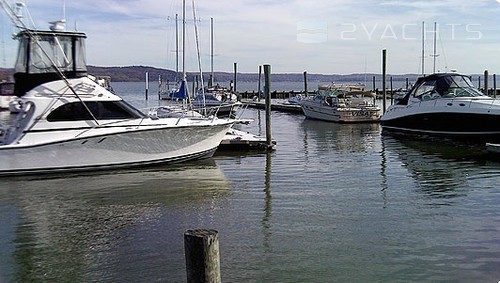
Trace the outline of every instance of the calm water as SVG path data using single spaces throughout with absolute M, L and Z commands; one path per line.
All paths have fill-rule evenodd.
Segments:
M 183 235 L 186 229 L 208 228 L 219 230 L 222 282 L 498 282 L 500 278 L 500 159 L 486 156 L 481 146 L 438 140 L 418 140 L 381 135 L 380 125 L 343 125 L 307 120 L 302 116 L 273 112 L 273 135 L 277 142 L 277 150 L 271 153 L 219 153 L 212 159 L 173 166 L 97 173 L 0 179 L 0 282 L 186 282 Z M 115 84 L 115 89 L 140 108 L 158 104 L 156 97 L 144 102 L 142 84 Z M 241 128 L 258 134 L 264 131 L 264 112 L 248 109 L 244 115 L 256 121 Z

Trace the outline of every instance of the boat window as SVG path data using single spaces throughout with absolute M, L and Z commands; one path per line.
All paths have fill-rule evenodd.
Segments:
M 464 76 L 455 76 L 450 78 L 447 89 L 446 87 L 443 95 L 445 97 L 472 97 L 483 96 L 485 95 L 473 87 L 472 83 L 468 77 Z
M 85 102 L 85 106 L 82 102 L 75 102 L 66 104 L 59 107 L 53 111 L 48 115 L 47 120 L 51 122 L 62 121 L 70 121 L 93 120 L 92 116 L 87 109 L 89 109 L 97 120 L 125 119 L 140 118 L 145 117 L 145 115 L 139 111 L 123 101 L 102 101 L 97 102 L 93 101 L 94 102 Z
M 54 65 L 63 72 L 74 71 L 86 71 L 85 49 L 84 38 L 68 35 L 40 34 L 36 34 L 31 38 L 27 36 L 19 39 L 20 43 L 18 53 L 18 57 L 16 61 L 16 72 L 27 72 L 34 74 L 54 73 Z
M 434 99 L 440 96 L 436 89 L 436 82 L 437 81 L 434 80 L 430 81 L 426 81 L 421 84 L 418 88 L 416 88 L 413 94 L 414 97 L 423 100 L 427 100 Z

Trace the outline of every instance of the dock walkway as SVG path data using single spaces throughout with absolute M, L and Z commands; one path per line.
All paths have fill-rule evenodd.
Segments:
M 272 101 L 271 104 L 271 110 L 285 112 L 300 114 L 304 114 L 300 105 L 283 103 L 283 102 Z M 251 108 L 261 109 L 265 109 L 265 101 L 261 100 L 262 101 L 257 101 L 246 99 L 240 101 L 245 105 Z

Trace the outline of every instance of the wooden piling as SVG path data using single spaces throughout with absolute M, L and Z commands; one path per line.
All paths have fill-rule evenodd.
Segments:
M 234 91 L 233 89 L 234 93 L 237 93 L 237 64 L 238 63 L 234 62 Z
M 496 74 L 493 74 L 493 97 L 496 98 L 497 91 L 496 80 Z
M 394 77 L 390 76 L 390 90 L 391 98 L 390 102 L 391 100 L 391 105 L 393 105 L 394 94 L 393 87 L 393 78 Z
M 376 90 L 376 78 L 374 75 L 372 78 L 372 84 L 373 88 L 372 89 L 374 93 Z
M 487 95 L 488 95 L 488 70 L 485 70 L 484 73 L 484 94 Z
M 306 97 L 308 93 L 308 88 L 307 75 L 307 71 L 304 71 L 303 75 L 304 77 L 304 93 Z
M 262 95 L 261 92 L 261 79 L 262 67 L 263 66 L 259 65 L 259 69 L 258 82 L 258 99 L 259 103 Z
M 145 100 L 148 100 L 149 83 L 149 75 L 147 71 L 145 74 Z
M 269 65 L 264 65 L 264 72 L 265 82 L 264 89 L 265 101 L 266 123 L 266 141 L 267 149 L 269 150 L 273 148 L 272 138 L 271 123 L 271 92 L 270 94 L 271 84 L 270 76 L 271 70 L 271 66 Z
M 187 283 L 221 283 L 220 266 L 220 258 L 218 232 L 216 230 L 202 229 L 198 229 L 196 230 L 187 230 L 184 234 L 185 255 L 186 261 Z
M 385 113 L 386 109 L 386 49 L 383 49 L 382 52 L 382 80 L 383 98 L 383 113 Z

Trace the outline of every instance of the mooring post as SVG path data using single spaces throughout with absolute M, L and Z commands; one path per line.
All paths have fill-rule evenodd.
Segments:
M 394 77 L 390 76 L 390 92 L 391 98 L 390 102 L 391 100 L 391 105 L 393 105 L 394 94 L 393 87 L 393 78 Z
M 382 52 L 382 80 L 383 98 L 383 113 L 385 113 L 386 109 L 386 49 L 383 49 Z
M 306 98 L 308 94 L 308 88 L 307 75 L 307 71 L 304 71 L 303 75 L 304 77 L 304 91 Z
M 237 91 L 237 64 L 235 61 L 234 66 L 234 92 L 236 95 Z
M 488 70 L 485 70 L 484 73 L 484 94 L 487 95 L 488 95 Z
M 406 79 L 406 91 L 408 91 L 409 84 L 409 80 L 407 77 Z
M 265 82 L 264 89 L 265 101 L 266 123 L 266 141 L 267 149 L 269 150 L 273 148 L 272 142 L 271 121 L 271 91 L 270 93 L 271 83 L 270 78 L 271 66 L 269 65 L 264 65 L 264 70 Z
M 261 95 L 261 79 L 262 67 L 263 66 L 259 65 L 259 69 L 258 82 L 258 100 L 260 103 Z
M 372 85 L 373 87 L 372 88 L 373 92 L 376 92 L 376 78 L 374 75 L 372 78 Z
M 147 71 L 145 74 L 145 100 L 148 100 L 148 96 L 149 84 L 149 75 Z
M 206 229 L 197 229 L 195 230 L 187 230 L 184 234 L 185 256 L 186 260 L 187 282 L 190 283 L 221 283 L 220 266 L 220 258 L 218 232 L 216 230 Z
M 480 91 L 481 87 L 481 76 L 478 76 L 478 88 Z
M 493 93 L 494 91 L 493 95 L 495 99 L 496 97 L 497 92 L 496 83 L 496 74 L 493 74 L 493 86 L 494 90 Z
M 193 97 L 197 96 L 196 95 L 196 86 L 198 78 L 197 76 L 194 76 L 193 79 L 192 89 Z

